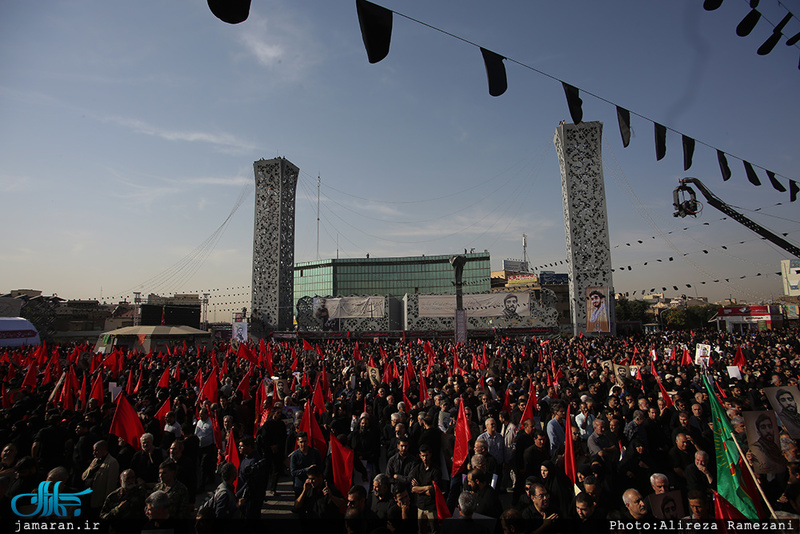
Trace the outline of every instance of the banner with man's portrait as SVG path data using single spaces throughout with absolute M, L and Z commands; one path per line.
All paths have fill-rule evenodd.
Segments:
M 587 320 L 586 327 L 587 332 L 606 333 L 610 332 L 610 316 L 608 298 L 610 294 L 610 288 L 602 286 L 588 286 L 585 291 L 586 303 L 586 316 Z
M 750 411 L 743 413 L 750 452 L 753 457 L 753 469 L 756 474 L 778 473 L 785 468 L 785 459 L 782 454 L 778 436 L 778 429 L 775 412 L 770 410 Z
M 800 400 L 800 392 L 797 386 L 783 386 L 779 387 L 774 387 L 764 388 L 764 392 L 779 420 L 781 425 L 793 439 L 800 439 L 800 415 L 798 412 L 798 403 Z

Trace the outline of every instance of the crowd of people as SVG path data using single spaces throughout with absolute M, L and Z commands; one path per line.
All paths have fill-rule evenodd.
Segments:
M 744 414 L 771 408 L 763 389 L 780 386 L 791 394 L 800 376 L 800 331 L 790 329 L 736 334 L 708 330 L 619 337 L 610 336 L 557 338 L 499 337 L 456 344 L 451 340 L 274 340 L 246 345 L 174 346 L 160 352 L 95 355 L 83 346 L 12 349 L 0 353 L 2 407 L 0 423 L 0 520 L 14 523 L 35 508 L 34 496 L 42 481 L 60 482 L 61 494 L 81 494 L 82 507 L 72 507 L 72 518 L 96 520 L 102 528 L 121 533 L 153 529 L 217 532 L 221 521 L 237 521 L 247 530 L 281 531 L 283 523 L 264 522 L 267 498 L 277 497 L 280 479 L 291 477 L 293 510 L 285 530 L 422 533 L 468 532 L 545 533 L 606 531 L 610 520 L 648 520 L 656 518 L 713 519 L 717 464 L 709 392 L 700 376 L 706 372 L 751 466 L 767 455 L 775 465 L 755 472 L 766 499 L 755 496 L 759 510 L 767 500 L 778 513 L 800 514 L 800 459 L 797 442 L 788 432 L 797 406 L 755 425 L 783 423 L 778 440 L 760 439 L 748 444 Z M 144 431 L 136 441 L 111 431 L 121 397 L 133 407 Z M 680 357 L 699 343 L 713 347 L 707 367 Z M 746 362 L 737 362 L 742 378 L 732 378 L 729 369 L 739 348 Z M 606 362 L 634 365 L 636 376 L 616 372 Z M 568 454 L 574 456 L 575 480 L 567 476 Z M 81 390 L 68 393 L 71 373 Z

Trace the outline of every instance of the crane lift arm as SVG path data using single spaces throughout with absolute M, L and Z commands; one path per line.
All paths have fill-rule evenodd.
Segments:
M 800 258 L 800 248 L 756 223 L 735 210 L 707 189 L 699 179 L 691 177 L 680 179 L 680 184 L 673 192 L 673 204 L 676 211 L 672 215 L 676 217 L 697 216 L 701 210 L 694 191 L 689 184 L 694 185 L 705 196 L 707 203 L 759 235 L 790 253 L 794 256 Z

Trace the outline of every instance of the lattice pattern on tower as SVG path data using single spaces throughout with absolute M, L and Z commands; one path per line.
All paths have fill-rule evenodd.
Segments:
M 561 170 L 563 204 L 568 257 L 569 293 L 571 302 L 573 329 L 576 335 L 581 331 L 586 331 L 587 315 L 585 292 L 588 286 L 604 286 L 613 288 L 607 214 L 602 163 L 602 122 L 583 122 L 577 125 L 561 123 L 556 129 L 554 140 Z M 609 294 L 607 300 L 613 300 L 613 294 Z
M 284 158 L 254 161 L 255 181 L 256 185 L 253 250 L 251 318 L 254 331 L 291 330 L 293 325 L 293 281 L 295 214 L 295 197 L 299 168 Z

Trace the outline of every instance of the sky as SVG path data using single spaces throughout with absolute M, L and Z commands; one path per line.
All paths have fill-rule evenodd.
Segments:
M 744 0 L 729 0 L 714 12 L 704 11 L 700 0 L 667 2 L 383 0 L 379 4 L 395 12 L 390 54 L 380 63 L 368 64 L 353 0 L 254 0 L 247 21 L 231 26 L 214 17 L 204 1 L 76 2 L 1 2 L 0 6 L 0 199 L 0 292 L 29 287 L 65 298 L 131 299 L 133 291 L 161 293 L 210 292 L 210 320 L 222 320 L 249 304 L 252 258 L 254 160 L 284 156 L 301 169 L 296 198 L 295 260 L 444 254 L 489 250 L 496 271 L 506 258 L 521 259 L 523 233 L 531 266 L 567 272 L 560 171 L 552 137 L 559 122 L 570 118 L 560 80 L 581 89 L 584 120 L 604 123 L 603 158 L 615 290 L 633 296 L 667 287 L 667 294 L 760 301 L 781 295 L 780 261 L 790 256 L 708 206 L 697 219 L 673 219 L 672 192 L 681 177 L 697 176 L 720 198 L 797 244 L 800 240 L 800 203 L 771 188 L 763 169 L 774 171 L 783 184 L 800 179 L 797 127 L 800 47 L 779 43 L 771 54 L 759 57 L 755 52 L 787 10 L 775 0 L 760 2 L 764 18 L 748 38 L 737 37 L 734 29 L 750 8 Z M 478 44 L 507 58 L 508 91 L 492 98 Z M 632 110 L 631 145 L 622 147 L 614 105 Z M 655 161 L 653 121 L 669 127 L 666 158 Z M 683 172 L 680 133 L 697 139 L 693 167 Z M 726 152 L 734 177 L 722 182 L 715 150 Z M 746 179 L 741 160 L 753 163 L 763 185 L 755 188 Z M 790 36 L 800 31 L 800 20 L 792 18 L 784 31 Z M 318 177 L 320 223 L 317 231 Z

